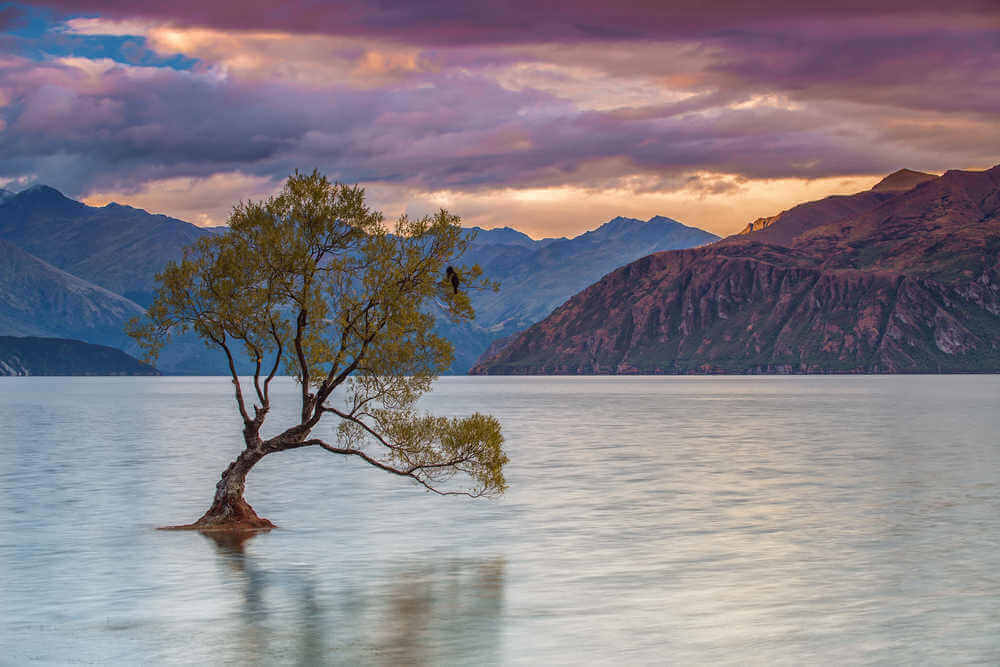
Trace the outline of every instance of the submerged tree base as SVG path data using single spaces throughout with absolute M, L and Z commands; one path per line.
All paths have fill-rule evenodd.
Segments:
M 277 527 L 270 520 L 258 516 L 251 506 L 244 500 L 240 500 L 223 504 L 215 504 L 200 518 L 192 524 L 159 527 L 159 530 L 193 530 L 205 532 L 228 532 L 237 533 L 260 532 L 268 531 Z

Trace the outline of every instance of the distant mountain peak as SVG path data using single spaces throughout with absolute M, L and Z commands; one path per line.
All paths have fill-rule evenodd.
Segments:
M 56 189 L 44 184 L 37 184 L 21 191 L 7 201 L 14 201 L 29 202 L 30 206 L 46 205 L 80 207 L 86 207 L 83 203 L 74 200 L 67 197 L 62 193 Z
M 616 217 L 599 226 L 596 230 L 591 230 L 591 232 L 609 231 L 607 230 L 619 229 L 636 224 L 644 224 L 644 221 L 638 219 L 622 216 L 616 216 Z
M 581 238 L 608 238 L 624 235 L 641 234 L 645 235 L 669 233 L 667 228 L 686 227 L 686 225 L 666 216 L 655 215 L 648 220 L 644 220 L 623 216 L 617 216 L 595 229 L 582 234 Z
M 590 231 L 597 231 L 601 229 L 624 228 L 632 225 L 683 224 L 671 218 L 659 215 L 656 215 L 646 220 L 623 216 L 616 216 L 596 229 Z
M 665 216 L 657 215 L 650 218 L 647 222 L 652 223 L 658 223 L 683 224 L 676 220 Z
M 486 229 L 476 226 L 467 229 L 476 233 L 473 242 L 478 243 L 508 245 L 514 245 L 528 247 L 535 245 L 536 241 L 522 232 L 508 226 Z
M 136 212 L 148 215 L 157 218 L 165 218 L 169 219 L 169 217 L 162 214 L 158 214 L 150 213 L 148 210 L 112 201 L 100 208 L 102 208 L 111 212 L 116 212 L 120 214 L 126 214 L 130 212 Z
M 53 194 L 61 196 L 65 196 L 60 191 L 50 186 L 43 184 L 36 184 L 21 191 L 19 194 L 38 194 L 40 193 L 49 195 Z
M 938 178 L 936 175 L 912 170 L 904 168 L 892 173 L 883 179 L 877 184 L 870 189 L 875 192 L 902 192 L 910 190 L 923 183 Z

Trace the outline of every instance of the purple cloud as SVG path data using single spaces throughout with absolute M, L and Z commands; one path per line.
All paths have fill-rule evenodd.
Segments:
M 0 179 L 35 177 L 78 196 L 95 190 L 127 190 L 158 179 L 201 178 L 232 171 L 277 181 L 295 168 L 319 168 L 344 181 L 463 191 L 564 186 L 642 190 L 700 187 L 712 193 L 733 185 L 699 174 L 730 174 L 742 179 L 813 178 L 886 172 L 904 166 L 930 170 L 994 164 L 1000 139 L 1000 10 L 995 2 L 957 0 L 945 9 L 927 2 L 859 3 L 772 2 L 751 8 L 742 2 L 714 3 L 710 12 L 694 2 L 656 3 L 507 3 L 503 10 L 454 2 L 302 3 L 298 6 L 199 2 L 51 2 L 49 6 L 70 16 L 97 13 L 101 19 L 140 20 L 169 21 L 175 30 L 138 36 L 165 57 L 173 50 L 196 61 L 194 69 L 144 68 L 78 58 L 37 60 L 18 55 L 25 37 L 0 42 Z
M 378 2 L 351 0 L 328 2 L 245 3 L 241 1 L 159 0 L 137 3 L 126 0 L 55 0 L 45 4 L 66 12 L 123 18 L 146 17 L 186 25 L 209 26 L 226 30 L 263 30 L 385 37 L 426 45 L 508 44 L 646 39 L 685 39 L 711 34 L 737 27 L 804 20 L 829 21 L 867 17 L 884 23 L 887 28 L 900 19 L 937 26 L 968 14 L 996 29 L 1000 9 L 993 0 L 954 0 L 946 5 L 928 0 L 842 0 L 836 3 L 795 0 L 771 0 L 761 3 L 747 3 L 742 0 L 717 0 L 708 5 L 700 0 L 645 1 L 611 4 L 602 0 L 564 0 L 560 2 L 538 2 L 534 0 L 512 0 L 502 3 L 469 3 L 462 0 L 385 0 Z

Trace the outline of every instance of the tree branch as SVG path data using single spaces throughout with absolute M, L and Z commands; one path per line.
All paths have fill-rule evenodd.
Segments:
M 240 413 L 246 424 L 250 424 L 252 421 L 249 416 L 246 409 L 243 395 L 235 365 L 233 356 L 228 346 L 224 341 L 209 333 L 208 337 L 225 351 L 231 375 L 235 390 L 235 395 Z
M 334 447 L 317 438 L 302 442 L 300 446 L 318 446 L 331 453 L 357 456 L 371 465 L 392 474 L 413 479 L 427 489 L 439 495 L 462 495 L 474 498 L 482 496 L 484 493 L 473 493 L 462 491 L 442 491 L 435 488 L 415 473 L 420 470 L 402 470 L 383 463 L 369 456 L 360 450 Z
M 254 349 L 255 369 L 253 380 L 254 387 L 259 401 L 261 402 L 261 409 L 266 409 L 265 400 L 260 381 L 260 375 L 262 363 L 260 350 Z
M 391 450 L 397 450 L 396 446 L 391 444 L 384 439 L 383 436 L 374 430 L 362 420 L 351 414 L 345 413 L 335 408 L 324 407 L 320 406 L 320 409 L 324 412 L 331 412 L 344 419 L 357 424 L 360 426 L 373 437 L 379 441 L 382 445 Z
M 302 346 L 303 329 L 307 326 L 308 316 L 304 306 L 300 306 L 300 310 L 296 319 L 296 334 L 294 339 L 294 343 L 300 368 L 301 382 L 301 397 L 302 401 L 301 414 L 301 422 L 308 422 L 309 414 L 309 391 L 310 375 L 308 366 Z
M 377 329 L 376 332 L 362 340 L 361 348 L 351 363 L 341 371 L 333 381 L 325 380 L 317 392 L 312 416 L 311 416 L 307 422 L 304 418 L 303 422 L 313 426 L 318 422 L 325 409 L 323 404 L 333 391 L 352 373 L 358 369 L 360 362 L 364 359 L 368 347 L 374 340 L 378 331 Z
M 323 383 L 323 385 L 317 393 L 317 404 L 321 405 L 333 390 L 339 383 L 333 384 L 335 374 L 339 368 L 340 364 L 343 360 L 343 356 L 347 348 L 348 341 L 357 321 L 364 315 L 374 306 L 374 302 L 370 300 L 368 304 L 364 309 L 360 309 L 356 315 L 349 320 L 342 330 L 341 335 L 340 347 L 331 365 L 327 376 Z
M 265 408 L 269 408 L 269 386 L 277 371 L 283 355 L 283 344 L 272 320 L 271 325 L 271 334 L 275 341 L 277 347 L 274 364 L 264 383 L 264 396 Z

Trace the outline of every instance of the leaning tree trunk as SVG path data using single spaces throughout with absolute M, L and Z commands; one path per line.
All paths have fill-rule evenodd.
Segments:
M 252 530 L 273 528 L 274 524 L 267 519 L 259 517 L 244 497 L 246 476 L 254 465 L 265 455 L 260 449 L 247 447 L 228 467 L 221 475 L 211 507 L 194 525 L 206 529 L 235 529 Z
M 258 516 L 252 507 L 244 500 L 245 483 L 246 477 L 251 469 L 267 452 L 260 447 L 248 447 L 224 470 L 216 487 L 216 492 L 211 506 L 202 517 L 192 524 L 168 527 L 174 529 L 247 531 L 266 530 L 276 527 L 271 521 Z

